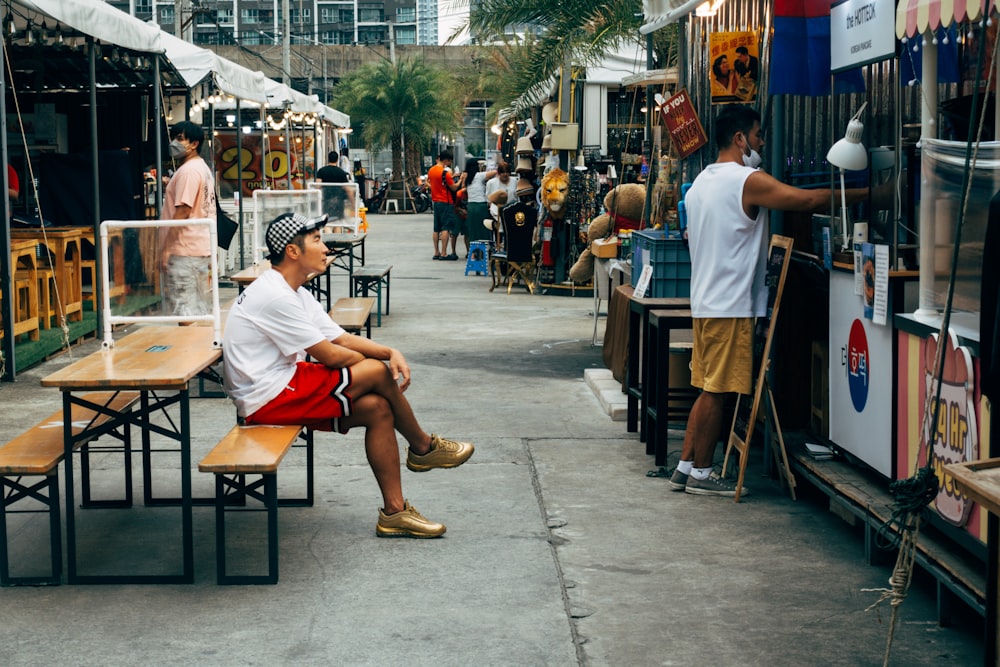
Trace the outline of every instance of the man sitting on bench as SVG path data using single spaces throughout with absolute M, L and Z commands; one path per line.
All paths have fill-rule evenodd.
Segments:
M 416 472 L 460 466 L 474 453 L 473 444 L 448 440 L 423 431 L 403 393 L 410 384 L 410 368 L 400 351 L 346 332 L 334 323 L 316 299 L 303 286 L 308 277 L 326 270 L 327 249 L 320 232 L 328 216 L 312 219 L 289 211 L 272 220 L 264 236 L 272 266 L 244 290 L 230 311 L 223 338 L 225 386 L 245 424 L 288 424 L 344 433 L 354 426 L 364 426 L 366 454 L 384 499 L 375 530 L 378 537 L 433 538 L 445 534 L 445 525 L 427 520 L 403 498 L 396 430 L 408 441 L 407 468 Z M 306 353 L 315 361 L 304 362 Z

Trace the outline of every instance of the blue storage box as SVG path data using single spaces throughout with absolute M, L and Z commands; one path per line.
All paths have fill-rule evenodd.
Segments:
M 661 230 L 642 230 L 631 233 L 632 253 L 632 273 L 631 284 L 635 287 L 643 269 L 647 265 L 652 266 L 653 271 L 651 280 L 645 296 L 655 298 L 680 297 L 690 297 L 691 262 L 688 248 L 678 233 Z

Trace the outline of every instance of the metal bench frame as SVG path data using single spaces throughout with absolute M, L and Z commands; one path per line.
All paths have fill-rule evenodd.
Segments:
M 292 448 L 305 448 L 307 481 L 305 498 L 277 498 L 277 473 L 215 473 L 216 490 L 215 501 L 217 583 L 221 585 L 276 584 L 278 580 L 278 507 L 311 507 L 314 503 L 314 434 L 312 429 L 304 428 L 298 437 L 303 444 L 293 444 Z M 226 560 L 226 515 L 230 512 L 267 512 L 267 541 L 268 569 L 267 574 L 249 574 L 235 575 L 227 573 Z M 247 497 L 260 501 L 264 507 L 246 507 Z M 248 475 L 252 477 L 251 481 L 246 480 Z

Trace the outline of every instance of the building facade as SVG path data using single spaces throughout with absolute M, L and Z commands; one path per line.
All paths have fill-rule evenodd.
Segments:
M 289 0 L 288 22 L 291 44 L 347 45 L 352 44 L 388 44 L 391 38 L 398 45 L 436 45 L 438 33 L 437 0 Z M 142 20 L 156 22 L 166 31 L 199 45 L 238 45 L 247 47 L 280 43 L 286 21 L 283 12 L 284 0 L 108 0 L 109 4 Z

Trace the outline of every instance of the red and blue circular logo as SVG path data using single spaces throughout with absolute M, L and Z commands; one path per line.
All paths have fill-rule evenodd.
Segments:
M 861 321 L 857 319 L 852 322 L 847 349 L 848 385 L 853 405 L 857 412 L 862 412 L 866 406 L 869 390 L 869 380 L 870 362 L 869 349 L 865 330 Z

